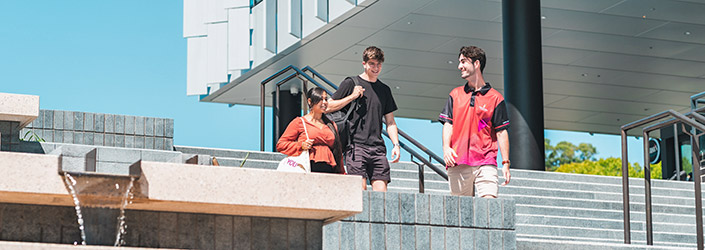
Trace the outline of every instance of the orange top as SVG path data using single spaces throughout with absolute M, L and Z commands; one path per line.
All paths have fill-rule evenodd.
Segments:
M 304 118 L 298 117 L 289 124 L 276 145 L 277 151 L 290 156 L 296 156 L 301 154 L 302 150 L 302 144 L 307 138 L 304 129 L 302 120 L 306 120 L 306 128 L 309 138 L 314 140 L 312 148 L 309 151 L 310 160 L 317 162 L 325 162 L 332 166 L 337 166 L 334 155 L 330 148 L 333 146 L 335 139 L 333 132 L 328 126 L 324 125 L 320 128 Z M 335 123 L 333 123 L 335 128 Z

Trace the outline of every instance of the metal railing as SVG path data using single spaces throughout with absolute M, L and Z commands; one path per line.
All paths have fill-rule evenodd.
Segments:
M 273 109 L 273 133 L 278 135 L 277 116 L 276 118 L 277 107 L 276 98 L 279 96 L 280 86 L 295 78 L 299 78 L 303 84 L 303 91 L 305 92 L 307 88 L 307 83 L 311 83 L 324 89 L 330 96 L 334 93 L 314 79 L 319 78 L 331 88 L 337 91 L 338 87 L 326 78 L 309 66 L 300 69 L 292 65 L 290 65 L 275 73 L 261 82 L 260 105 L 260 150 L 264 152 L 265 126 L 265 111 L 264 113 L 266 86 L 268 83 L 290 71 L 294 72 L 276 82 L 276 90 L 273 96 L 273 101 L 272 105 Z M 444 166 L 444 160 L 407 134 L 400 129 L 397 129 L 399 136 L 412 144 L 429 156 L 429 161 L 404 142 L 399 141 L 400 147 L 409 153 L 413 157 L 421 161 L 423 165 L 428 167 L 446 180 L 449 180 L 446 172 L 431 162 L 431 158 Z M 419 192 L 424 194 L 424 188 L 423 167 L 419 164 Z M 386 131 L 381 131 L 388 138 L 389 136 Z M 310 71 L 311 75 L 305 74 Z
M 648 148 L 648 143 L 649 133 L 657 129 L 676 124 L 681 124 L 685 132 L 684 124 L 688 125 L 697 130 L 705 131 L 705 117 L 697 113 L 705 109 L 705 107 L 683 114 L 679 113 L 673 110 L 668 110 L 636 121 L 625 125 L 621 127 L 622 157 L 622 179 L 623 201 L 624 223 L 624 241 L 627 245 L 631 243 L 629 195 L 628 155 L 627 150 L 627 131 L 639 127 L 661 120 L 668 117 L 673 118 L 644 128 L 643 127 L 644 145 L 644 156 L 645 208 L 647 245 L 653 245 L 652 203 L 651 198 L 651 172 Z M 696 182 L 695 188 L 696 194 L 696 224 L 698 228 L 698 248 L 703 250 L 702 223 L 702 215 L 701 190 L 700 183 Z M 693 166 L 693 173 L 700 181 L 700 170 L 699 149 L 698 145 L 693 144 L 693 155 L 694 159 Z M 688 133 L 696 142 L 698 136 L 693 133 Z
M 690 134 L 684 128 L 684 132 L 692 138 L 691 143 L 693 155 L 693 162 L 698 162 L 693 164 L 692 178 L 694 182 L 696 210 L 696 233 L 698 248 L 699 250 L 703 250 L 705 246 L 703 231 L 702 208 L 702 189 L 703 175 L 705 171 L 702 167 L 703 160 L 703 155 L 700 149 L 700 141 L 699 139 L 703 134 L 696 135 L 696 131 L 694 128 Z M 699 109 L 697 104 L 701 103 L 705 104 L 705 92 L 701 92 L 701 93 L 691 96 L 691 112 L 695 115 L 699 116 L 700 110 L 705 110 L 705 107 Z

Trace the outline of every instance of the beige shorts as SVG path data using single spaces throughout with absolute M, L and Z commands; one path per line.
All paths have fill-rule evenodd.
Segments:
M 497 197 L 498 193 L 498 176 L 497 167 L 493 165 L 471 166 L 462 164 L 454 167 L 448 168 L 448 176 L 452 195 L 463 196 L 473 196 L 476 194 L 480 197 L 488 195 Z

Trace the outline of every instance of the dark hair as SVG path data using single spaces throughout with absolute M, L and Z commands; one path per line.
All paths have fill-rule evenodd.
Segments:
M 459 57 L 461 55 L 472 60 L 473 64 L 476 60 L 480 60 L 480 68 L 481 72 L 483 72 L 485 67 L 486 61 L 486 57 L 485 52 L 480 48 L 475 46 L 471 46 L 467 47 L 465 46 L 460 49 Z
M 366 62 L 371 59 L 374 59 L 382 63 L 384 62 L 384 52 L 379 48 L 375 46 L 370 46 L 365 49 L 363 53 L 363 61 Z
M 318 104 L 321 101 L 323 100 L 323 93 L 327 93 L 326 92 L 323 88 L 318 87 L 314 87 L 314 88 L 309 89 L 306 94 L 306 97 L 312 102 L 308 105 L 311 106 Z

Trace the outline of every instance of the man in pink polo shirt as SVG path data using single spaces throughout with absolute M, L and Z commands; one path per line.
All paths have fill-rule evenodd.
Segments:
M 476 195 L 486 198 L 496 198 L 498 194 L 497 154 L 498 148 L 504 158 L 502 170 L 505 181 L 502 185 L 508 184 L 511 177 L 509 169 L 511 162 L 507 159 L 509 154 L 509 142 L 507 130 L 509 123 L 507 108 L 502 95 L 483 79 L 482 72 L 485 66 L 486 56 L 483 50 L 474 46 L 460 48 L 458 68 L 462 78 L 467 81 L 464 85 L 456 88 L 451 91 L 447 102 L 439 117 L 439 121 L 443 124 L 443 144 L 444 160 L 447 168 L 451 191 L 452 195 L 472 196 Z

